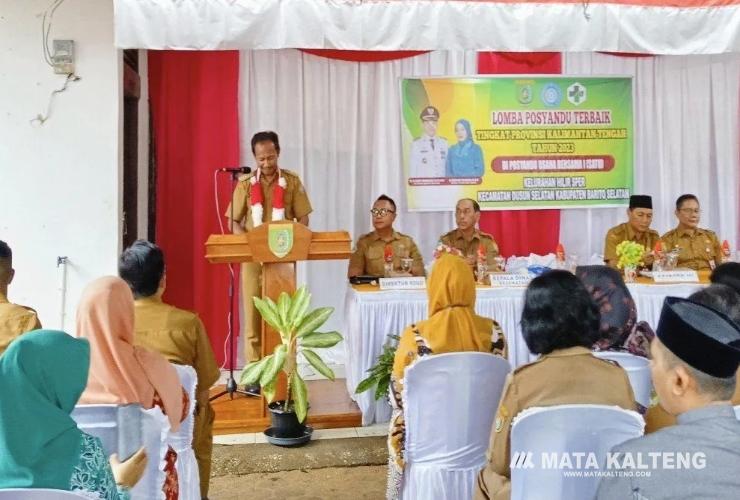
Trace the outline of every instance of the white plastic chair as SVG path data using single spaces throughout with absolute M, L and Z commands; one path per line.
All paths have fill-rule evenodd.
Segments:
M 164 467 L 164 459 L 167 449 L 167 438 L 170 427 L 166 417 L 158 407 L 146 410 L 137 405 L 77 405 L 71 415 L 82 431 L 101 439 L 104 452 L 108 455 L 118 452 L 120 460 L 125 460 L 143 445 L 146 450 L 148 461 L 144 475 L 131 491 L 132 500 L 165 498 L 162 489 L 165 480 Z
M 89 500 L 90 496 L 87 494 L 77 493 L 69 491 L 52 489 L 46 489 L 14 488 L 12 489 L 4 489 L 0 490 L 0 500 L 72 500 L 84 498 Z
M 600 479 L 596 472 L 605 471 L 607 454 L 614 446 L 642 435 L 644 431 L 644 421 L 638 413 L 614 406 L 598 405 L 573 405 L 529 408 L 523 411 L 514 419 L 511 431 L 511 500 L 555 500 L 594 499 Z M 598 469 L 588 462 L 591 455 L 598 464 Z M 579 477 L 567 474 L 579 471 L 587 473 Z M 564 457 L 571 461 L 572 469 L 563 463 Z M 583 453 L 579 468 L 576 453 Z
M 740 420 L 740 405 L 738 405 L 734 407 L 735 414 L 738 419 Z
M 405 447 L 406 466 L 404 472 L 401 497 L 408 500 L 426 499 L 455 500 L 472 498 L 477 473 L 486 463 L 485 453 L 488 445 L 492 423 L 510 366 L 503 358 L 486 353 L 464 352 L 424 356 L 406 369 L 402 396 L 406 426 Z
M 627 373 L 635 397 L 635 401 L 647 409 L 650 405 L 651 394 L 653 386 L 652 385 L 651 373 L 648 359 L 628 353 L 623 352 L 601 351 L 597 351 L 592 354 L 600 358 L 616 361 Z
M 119 405 L 102 404 L 98 405 L 77 405 L 71 415 L 81 430 L 86 433 L 100 439 L 106 456 L 116 452 L 123 461 L 138 450 L 142 444 L 142 420 L 141 405 L 137 404 Z
M 179 499 L 184 500 L 200 500 L 200 484 L 199 471 L 192 444 L 193 438 L 196 398 L 197 374 L 191 366 L 172 364 L 177 371 L 181 383 L 188 395 L 190 401 L 187 416 L 177 432 L 170 431 L 167 441 L 177 454 L 176 468 L 178 473 L 179 489 Z

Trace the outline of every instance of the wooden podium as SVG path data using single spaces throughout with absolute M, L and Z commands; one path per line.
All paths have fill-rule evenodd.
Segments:
M 262 295 L 276 301 L 282 292 L 293 293 L 296 288 L 296 262 L 307 260 L 333 260 L 348 259 L 351 253 L 351 240 L 347 231 L 324 232 L 312 232 L 305 226 L 299 223 L 288 221 L 280 221 L 263 224 L 245 234 L 211 235 L 206 242 L 206 259 L 212 263 L 227 263 L 258 262 L 263 263 L 262 278 Z M 269 355 L 280 342 L 279 334 L 262 320 L 262 356 Z M 285 377 L 281 373 L 281 380 L 277 385 L 276 399 L 284 399 L 286 390 Z M 266 400 L 262 397 L 261 412 L 262 421 L 267 422 L 269 418 L 266 406 Z

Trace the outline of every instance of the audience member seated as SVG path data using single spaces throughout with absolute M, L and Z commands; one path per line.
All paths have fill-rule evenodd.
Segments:
M 654 336 L 654 332 L 646 322 L 642 321 L 638 322 L 635 303 L 619 272 L 609 267 L 597 265 L 593 266 L 579 266 L 575 273 L 582 282 L 599 309 L 600 317 L 599 339 L 593 344 L 593 350 L 600 351 L 625 351 L 638 356 L 649 357 L 649 345 Z
M 350 259 L 348 269 L 348 277 L 364 275 L 384 276 L 386 258 L 391 260 L 393 265 L 393 272 L 398 274 L 401 269 L 401 258 L 407 258 L 413 259 L 409 273 L 414 276 L 424 276 L 425 272 L 423 260 L 416 244 L 412 238 L 393 229 L 393 223 L 396 218 L 396 204 L 391 198 L 382 194 L 374 203 L 371 212 L 374 231 L 360 236 Z
M 635 410 L 635 400 L 626 372 L 611 362 L 594 357 L 590 349 L 599 337 L 599 311 L 580 280 L 570 272 L 557 270 L 547 272 L 532 280 L 525 293 L 521 324 L 523 336 L 530 351 L 541 356 L 537 361 L 521 366 L 509 375 L 491 432 L 488 455 L 489 463 L 478 476 L 475 499 L 509 499 L 511 494 L 510 447 L 510 433 L 513 420 L 525 408 L 570 404 L 589 404 L 616 405 L 628 410 Z
M 428 281 L 428 319 L 407 327 L 401 336 L 395 356 L 391 378 L 391 403 L 393 407 L 389 435 L 389 469 L 388 498 L 395 498 L 399 496 L 404 464 L 404 447 L 405 429 L 401 397 L 405 369 L 418 357 L 449 352 L 490 352 L 505 356 L 505 340 L 501 328 L 494 320 L 479 316 L 475 313 L 476 287 L 473 276 L 464 260 L 459 257 L 445 253 L 435 262 Z
M 135 485 L 144 473 L 148 457 L 143 448 L 121 464 L 115 454 L 107 461 L 100 440 L 81 431 L 70 415 L 87 382 L 90 359 L 90 346 L 87 340 L 74 338 L 61 331 L 39 330 L 22 336 L 12 343 L 0 360 L 0 462 L 0 489 L 21 488 L 47 488 L 92 494 L 106 500 L 130 499 L 128 490 Z
M 710 275 L 710 281 L 714 284 L 723 284 L 733 288 L 736 292 L 740 294 L 740 263 L 736 262 L 725 262 L 715 268 Z
M 730 403 L 736 384 L 736 372 L 740 363 L 740 327 L 727 316 L 711 308 L 690 300 L 669 297 L 665 300 L 657 330 L 657 336 L 651 345 L 652 357 L 651 366 L 654 385 L 662 406 L 669 414 L 677 416 L 678 424 L 646 436 L 625 442 L 611 450 L 624 459 L 618 461 L 622 469 L 602 479 L 596 498 L 604 500 L 634 498 L 644 498 L 652 500 L 686 498 L 726 499 L 737 498 L 740 486 L 740 424 Z M 640 460 L 629 465 L 630 460 L 651 456 L 649 460 Z M 631 470 L 638 466 L 640 471 Z
M 98 279 L 89 284 L 83 292 L 77 312 L 76 325 L 76 336 L 86 338 L 90 341 L 91 353 L 90 372 L 87 386 L 80 399 L 80 404 L 124 404 L 137 403 L 146 408 L 160 407 L 167 417 L 173 430 L 179 429 L 180 422 L 187 417 L 188 397 L 181 385 L 176 371 L 161 354 L 134 345 L 134 298 L 126 282 L 117 277 L 107 276 Z M 170 447 L 165 458 L 165 469 L 166 481 L 162 488 L 166 499 L 176 499 L 178 495 L 177 473 L 175 468 L 176 454 Z
M 10 303 L 8 299 L 8 288 L 13 279 L 15 272 L 12 266 L 12 251 L 5 241 L 0 240 L 0 356 L 3 353 L 13 339 L 24 333 L 32 330 L 42 328 L 36 313 L 33 309 L 27 307 Z
M 716 283 L 693 294 L 688 299 L 692 301 L 709 307 L 724 314 L 737 324 L 740 325 L 740 295 L 731 287 L 720 283 Z M 676 418 L 665 410 L 661 404 L 650 408 L 645 416 L 646 420 L 646 432 L 650 433 L 666 427 L 671 426 L 676 424 Z M 735 392 L 731 399 L 733 405 L 740 405 L 740 387 L 736 387 Z
M 194 367 L 198 380 L 196 395 L 196 408 L 193 447 L 198 465 L 201 483 L 201 497 L 205 499 L 208 495 L 212 451 L 214 412 L 209 401 L 209 389 L 219 378 L 220 372 L 203 324 L 196 314 L 164 303 L 162 299 L 166 284 L 164 256 L 162 250 L 155 244 L 143 240 L 139 240 L 123 252 L 119 260 L 119 275 L 129 284 L 135 299 L 135 344 L 160 353 L 171 362 Z

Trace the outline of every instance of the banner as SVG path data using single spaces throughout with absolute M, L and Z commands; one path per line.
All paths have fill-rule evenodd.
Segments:
M 452 211 L 460 198 L 473 198 L 484 210 L 547 208 L 571 208 L 625 206 L 633 189 L 633 126 L 631 77 L 604 77 L 538 76 L 402 79 L 401 86 L 403 164 L 409 210 L 430 211 Z

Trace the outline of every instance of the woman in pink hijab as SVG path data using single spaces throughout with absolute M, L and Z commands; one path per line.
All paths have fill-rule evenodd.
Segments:
M 134 299 L 129 287 L 122 279 L 110 275 L 93 281 L 84 290 L 77 310 L 76 327 L 76 336 L 87 338 L 91 344 L 90 367 L 87 386 L 80 399 L 79 404 L 140 404 L 147 409 L 159 406 L 168 419 L 172 430 L 177 430 L 184 419 L 188 404 L 187 396 L 181 385 L 176 371 L 161 354 L 134 345 Z M 168 500 L 176 500 L 178 496 L 177 475 L 175 469 L 176 453 L 170 448 L 165 458 L 167 462 L 165 469 L 167 478 L 163 490 Z

